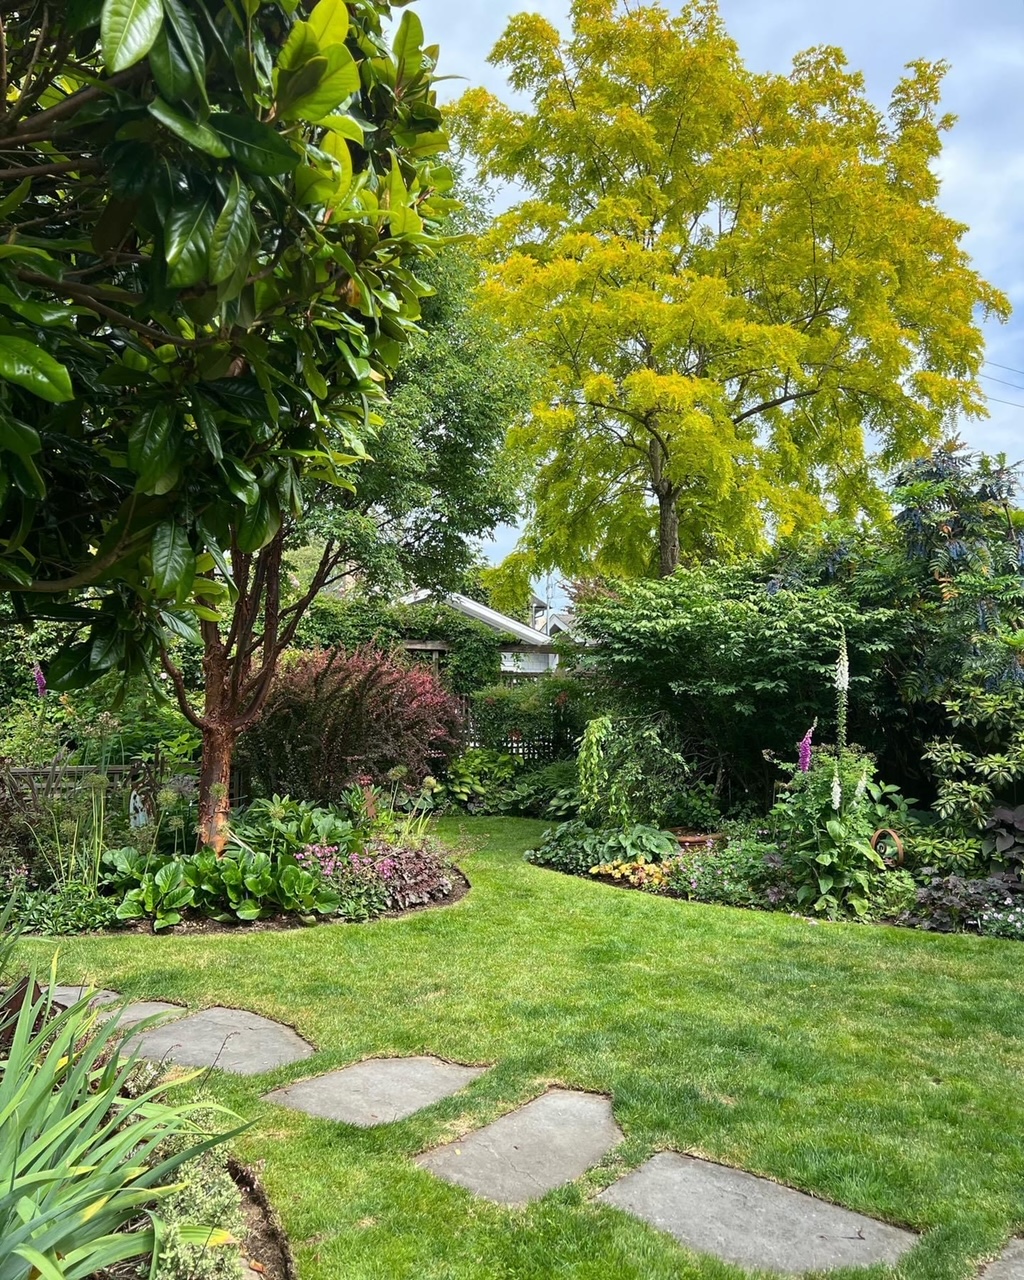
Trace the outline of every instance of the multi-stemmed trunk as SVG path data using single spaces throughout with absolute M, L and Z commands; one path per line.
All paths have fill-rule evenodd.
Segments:
M 202 734 L 202 756 L 199 779 L 199 837 L 201 844 L 222 854 L 229 834 L 231 772 L 238 738 L 258 717 L 267 696 L 280 655 L 292 641 L 301 618 L 318 593 L 333 579 L 343 555 L 336 543 L 328 543 L 307 591 L 296 601 L 284 607 L 281 602 L 282 555 L 285 535 L 283 530 L 256 554 L 232 549 L 231 560 L 236 596 L 229 615 L 220 622 L 205 619 L 201 624 L 203 643 L 203 710 L 194 708 L 184 677 L 166 648 L 161 653 L 162 664 L 173 683 L 181 713 Z M 199 601 L 212 606 L 213 601 L 203 601 L 201 587 L 196 591 Z

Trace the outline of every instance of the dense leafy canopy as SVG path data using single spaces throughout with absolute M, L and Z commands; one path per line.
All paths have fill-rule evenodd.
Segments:
M 0 94 L 0 137 L 16 164 L 0 174 L 11 186 L 0 207 L 0 582 L 21 614 L 69 616 L 91 633 L 51 670 L 52 681 L 70 687 L 114 666 L 141 666 L 160 631 L 192 635 L 194 614 L 214 627 L 234 593 L 232 556 L 257 554 L 303 506 L 303 487 L 313 480 L 348 485 L 351 466 L 365 455 L 362 436 L 419 315 L 420 283 L 411 270 L 450 204 L 442 195 L 452 176 L 432 159 L 446 144 L 430 86 L 437 49 L 424 48 L 419 20 L 407 11 L 389 51 L 381 26 L 392 10 L 387 0 L 268 5 L 200 0 L 51 4 L 29 1 L 4 19 L 6 93 Z M 87 606 L 66 603 L 68 593 L 86 584 L 96 589 Z
M 711 0 L 689 2 L 677 18 L 655 5 L 622 6 L 617 0 L 574 0 L 568 38 L 536 14 L 515 16 L 491 56 L 531 105 L 514 111 L 480 89 L 461 101 L 460 130 L 486 177 L 518 183 L 528 196 L 499 217 L 491 238 L 490 304 L 542 355 L 549 373 L 533 413 L 515 439 L 537 468 L 532 515 L 516 569 L 669 573 L 681 557 L 740 552 L 759 547 L 766 534 L 811 526 L 830 510 L 843 515 L 884 510 L 870 456 L 876 446 L 885 465 L 913 456 L 962 416 L 984 413 L 976 378 L 983 351 L 976 311 L 1006 314 L 1007 301 L 974 272 L 961 243 L 965 228 L 940 212 L 934 166 L 951 119 L 939 109 L 942 64 L 913 63 L 881 112 L 837 48 L 817 48 L 797 56 L 790 74 L 755 74 L 744 66 Z

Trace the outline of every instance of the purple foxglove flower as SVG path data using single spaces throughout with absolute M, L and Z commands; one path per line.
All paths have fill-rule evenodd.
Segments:
M 811 767 L 812 749 L 812 737 L 814 730 L 813 724 L 799 743 L 799 767 L 800 771 L 805 773 L 809 771 Z
M 38 662 L 33 664 L 33 673 L 38 695 L 41 699 L 47 696 L 47 686 L 45 676 Z

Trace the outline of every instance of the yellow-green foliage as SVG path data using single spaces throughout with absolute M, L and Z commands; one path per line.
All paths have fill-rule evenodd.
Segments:
M 462 97 L 455 126 L 488 177 L 519 182 L 529 196 L 499 218 L 490 236 L 487 302 L 547 363 L 547 381 L 515 442 L 537 467 L 532 515 L 514 572 L 553 567 L 637 573 L 655 566 L 660 505 L 662 572 L 686 554 L 726 554 L 758 546 L 769 524 L 783 533 L 818 520 L 829 503 L 842 514 L 886 511 L 867 456 L 870 429 L 887 464 L 912 456 L 959 416 L 985 413 L 976 378 L 983 349 L 976 313 L 1007 314 L 1007 300 L 974 272 L 960 242 L 966 229 L 940 212 L 934 165 L 952 120 L 940 111 L 943 64 L 914 63 L 893 91 L 887 111 L 875 107 L 839 49 L 819 47 L 797 56 L 790 74 L 755 74 L 746 68 L 710 0 L 694 0 L 675 18 L 658 6 L 622 6 L 614 0 L 575 0 L 567 39 L 539 15 L 515 16 L 491 56 L 532 104 L 516 112 L 480 88 Z

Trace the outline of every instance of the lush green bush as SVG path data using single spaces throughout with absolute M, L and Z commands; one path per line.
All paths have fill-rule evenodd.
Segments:
M 320 804 L 336 803 L 360 777 L 381 785 L 398 771 L 414 786 L 446 765 L 461 745 L 462 717 L 459 704 L 428 669 L 411 667 L 401 657 L 366 648 L 347 655 L 339 651 L 294 654 L 278 670 L 259 719 L 241 739 L 239 757 L 248 768 L 260 795 L 292 794 Z
M 690 770 L 677 745 L 677 735 L 665 716 L 600 716 L 590 720 L 583 734 L 578 759 L 578 767 L 581 813 L 596 825 L 664 824 L 685 789 Z
M 773 910 L 791 908 L 795 903 L 795 886 L 784 865 L 776 847 L 760 836 L 745 834 L 688 847 L 663 863 L 667 890 L 685 899 L 718 905 Z
M 194 1124 L 195 1106 L 169 1106 L 158 1086 L 131 1098 L 127 1086 L 135 1067 L 119 1058 L 114 1045 L 119 1029 L 116 1017 L 101 1023 L 86 998 L 59 1012 L 46 994 L 36 996 L 35 975 L 31 975 L 20 1008 L 5 1018 L 0 1014 L 0 1042 L 7 1047 L 0 1061 L 0 1274 L 6 1279 L 88 1280 L 123 1262 L 159 1254 L 159 1205 L 175 1191 L 171 1178 L 187 1161 L 233 1135 L 223 1132 L 210 1135 Z M 179 1224 L 178 1239 L 216 1249 L 230 1237 L 207 1225 Z M 179 1134 L 182 1139 L 174 1151 L 161 1155 L 162 1145 Z
M 594 829 L 580 819 L 563 823 L 544 832 L 539 845 L 525 854 L 526 861 L 569 874 L 588 875 L 594 866 L 619 862 L 633 862 L 642 857 L 649 862 L 658 862 L 670 856 L 679 848 L 673 836 L 641 823 L 614 829 Z
M 68 882 L 60 886 L 39 890 L 22 889 L 15 898 L 16 914 L 19 928 L 26 933 L 37 933 L 56 936 L 91 932 L 115 928 L 120 924 L 117 900 L 100 894 L 88 885 L 72 882 Z

